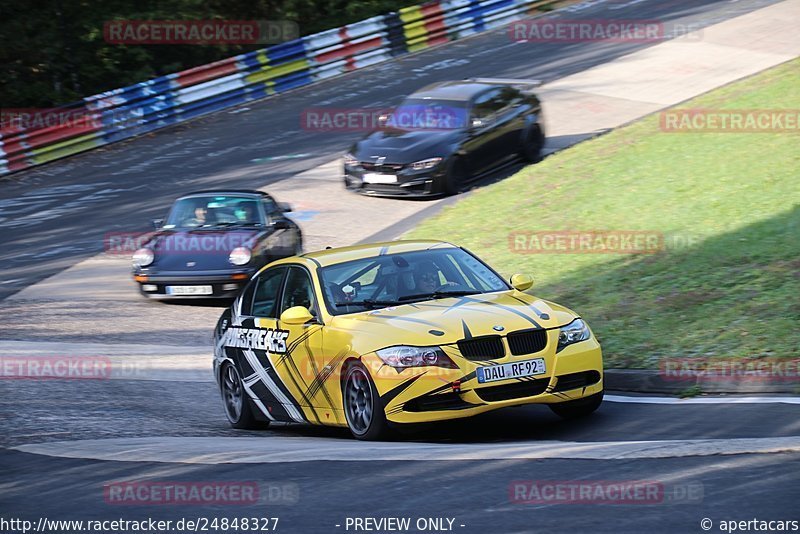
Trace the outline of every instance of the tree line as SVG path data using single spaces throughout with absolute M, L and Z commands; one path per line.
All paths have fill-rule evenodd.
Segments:
M 418 3 L 412 0 L 12 0 L 0 3 L 0 108 L 52 107 L 76 101 L 87 96 L 265 47 L 265 44 L 223 45 L 157 44 L 141 45 L 107 43 L 103 28 L 107 22 L 133 20 L 184 20 L 291 21 L 296 23 L 300 35 L 308 35 Z

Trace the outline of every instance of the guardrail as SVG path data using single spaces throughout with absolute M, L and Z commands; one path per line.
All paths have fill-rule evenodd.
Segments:
M 0 131 L 0 175 L 4 175 L 139 135 L 247 102 L 260 99 L 400 56 L 501 26 L 524 17 L 541 5 L 552 4 L 555 0 L 436 0 L 252 52 L 88 97 L 79 102 L 51 111 L 71 113 L 80 118 L 51 126 L 36 128 L 6 127 Z

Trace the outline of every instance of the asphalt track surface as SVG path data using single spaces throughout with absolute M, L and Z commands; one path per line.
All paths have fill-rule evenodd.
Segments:
M 279 517 L 278 532 L 354 532 L 344 527 L 349 517 L 451 518 L 455 532 L 702 532 L 701 519 L 710 518 L 716 533 L 722 520 L 800 520 L 800 462 L 798 405 L 789 403 L 649 404 L 607 401 L 592 418 L 566 423 L 541 406 L 511 408 L 465 420 L 421 428 L 398 439 L 405 457 L 387 459 L 394 444 L 365 445 L 350 439 L 345 430 L 288 425 L 257 432 L 232 431 L 225 422 L 217 389 L 207 380 L 5 380 L 0 383 L 0 518 L 83 520 Z M 237 113 L 225 112 L 166 131 L 16 175 L 0 182 L 1 299 L 100 251 L 104 232 L 144 229 L 147 219 L 161 216 L 174 196 L 193 189 L 213 187 L 262 187 L 330 161 L 361 134 L 330 134 L 300 130 L 298 117 L 303 109 L 316 106 L 373 107 L 389 105 L 408 92 L 433 81 L 473 76 L 534 77 L 550 81 L 617 58 L 647 44 L 601 43 L 511 46 L 504 32 L 493 32 L 248 106 Z M 291 498 L 248 505 L 120 505 L 104 499 L 103 485 L 118 481 L 249 482 L 290 488 Z M 616 504 L 515 504 L 509 491 L 515 480 L 541 481 L 652 481 L 677 492 L 659 502 Z M 635 1 L 606 2 L 569 14 L 569 18 L 632 18 L 712 24 L 773 3 L 762 1 Z M 612 443 L 597 459 L 492 459 L 491 447 L 592 444 Z M 237 440 L 251 448 L 253 439 L 264 441 L 263 449 L 290 448 L 295 439 L 318 448 L 308 461 L 240 464 L 225 463 L 225 453 L 235 454 Z M 137 461 L 143 439 L 167 437 L 178 451 L 200 442 L 223 456 L 212 461 Z M 117 461 L 92 459 L 103 451 L 102 441 L 86 445 L 85 458 L 58 457 L 59 441 L 80 445 L 83 440 L 107 440 L 127 450 Z M 482 447 L 490 452 L 481 460 L 423 456 L 428 444 Z M 659 457 L 626 456 L 622 444 L 663 441 Z M 712 439 L 724 450 L 711 455 L 685 451 L 686 443 Z M 326 450 L 351 451 L 351 459 L 324 460 Z M 743 454 L 734 446 L 740 438 L 755 440 L 751 452 Z M 51 446 L 50 453 L 25 452 L 36 446 Z M 469 54 L 470 63 L 457 61 Z

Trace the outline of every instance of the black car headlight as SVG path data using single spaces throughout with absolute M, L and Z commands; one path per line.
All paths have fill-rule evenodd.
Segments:
M 421 170 L 425 170 L 433 168 L 441 162 L 443 158 L 439 157 L 435 157 L 415 162 L 410 165 L 413 170 L 417 171 Z
M 558 346 L 559 350 L 571 344 L 589 339 L 591 335 L 587 324 L 582 319 L 578 318 L 567 325 L 560 328 L 559 331 Z
M 348 153 L 343 156 L 344 164 L 346 166 L 354 167 L 359 165 L 359 162 L 352 154 Z
M 443 351 L 440 347 L 436 346 L 426 347 L 404 346 L 393 346 L 376 351 L 377 356 L 385 363 L 397 369 L 401 369 L 411 367 L 424 367 L 429 366 L 449 368 L 458 368 L 455 364 Z

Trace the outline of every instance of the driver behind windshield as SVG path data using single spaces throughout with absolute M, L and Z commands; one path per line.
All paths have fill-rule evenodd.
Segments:
M 448 282 L 441 284 L 440 271 L 432 261 L 424 261 L 417 265 L 414 272 L 415 289 L 421 293 L 432 293 L 444 287 L 457 285 L 455 282 Z
M 199 201 L 195 206 L 192 213 L 188 219 L 184 220 L 183 226 L 201 226 L 206 224 L 208 211 L 206 203 L 203 201 Z
M 238 208 L 236 215 L 240 222 L 247 224 L 256 224 L 260 222 L 258 218 L 255 205 L 253 202 L 246 201 L 239 203 Z

